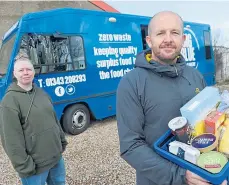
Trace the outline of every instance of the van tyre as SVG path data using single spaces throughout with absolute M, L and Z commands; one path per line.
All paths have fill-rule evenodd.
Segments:
M 90 121 L 90 114 L 88 109 L 85 105 L 81 104 L 75 104 L 67 109 L 64 114 L 63 119 L 63 127 L 64 131 L 70 134 L 75 135 L 79 134 L 83 132 L 89 127 Z

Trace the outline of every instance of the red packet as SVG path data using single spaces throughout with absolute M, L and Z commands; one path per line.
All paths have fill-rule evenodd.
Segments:
M 211 133 L 215 135 L 217 134 L 217 130 L 223 123 L 225 119 L 225 114 L 217 111 L 214 111 L 207 115 L 207 116 L 204 121 L 205 121 L 205 129 L 206 133 Z

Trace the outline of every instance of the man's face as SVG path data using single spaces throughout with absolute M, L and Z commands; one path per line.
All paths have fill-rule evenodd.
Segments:
M 177 16 L 173 14 L 168 13 L 164 13 L 154 18 L 153 22 L 148 26 L 151 26 L 151 34 L 145 38 L 148 44 L 152 51 L 152 59 L 153 59 L 159 62 L 167 63 L 171 63 L 176 62 L 176 58 L 180 53 L 185 37 L 183 33 L 183 25 L 181 19 Z
M 18 61 L 15 65 L 14 70 L 14 75 L 18 82 L 19 83 L 26 86 L 27 85 L 33 84 L 32 83 L 35 74 L 33 66 L 29 61 L 25 60 L 20 60 L 22 61 Z

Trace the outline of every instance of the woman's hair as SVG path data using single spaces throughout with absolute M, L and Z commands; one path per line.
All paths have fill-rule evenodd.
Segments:
M 29 61 L 27 62 L 31 63 L 31 65 L 33 65 L 27 53 L 23 51 L 19 51 L 15 58 L 14 59 L 14 68 L 16 64 L 20 61 Z
M 15 58 L 14 57 L 15 62 L 19 61 L 20 60 L 24 60 L 25 59 L 30 61 L 29 57 L 27 53 L 22 51 L 19 51 Z

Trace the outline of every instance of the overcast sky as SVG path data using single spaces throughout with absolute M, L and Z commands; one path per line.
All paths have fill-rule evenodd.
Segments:
M 213 37 L 220 37 L 220 44 L 229 47 L 229 1 L 135 1 L 127 0 L 123 1 L 117 0 L 116 1 L 106 0 L 105 2 L 115 8 L 119 11 L 123 13 L 134 14 L 139 15 L 152 16 L 156 13 L 160 11 L 167 10 L 173 11 L 177 13 L 186 21 L 196 22 L 210 24 L 212 29 L 212 33 Z

